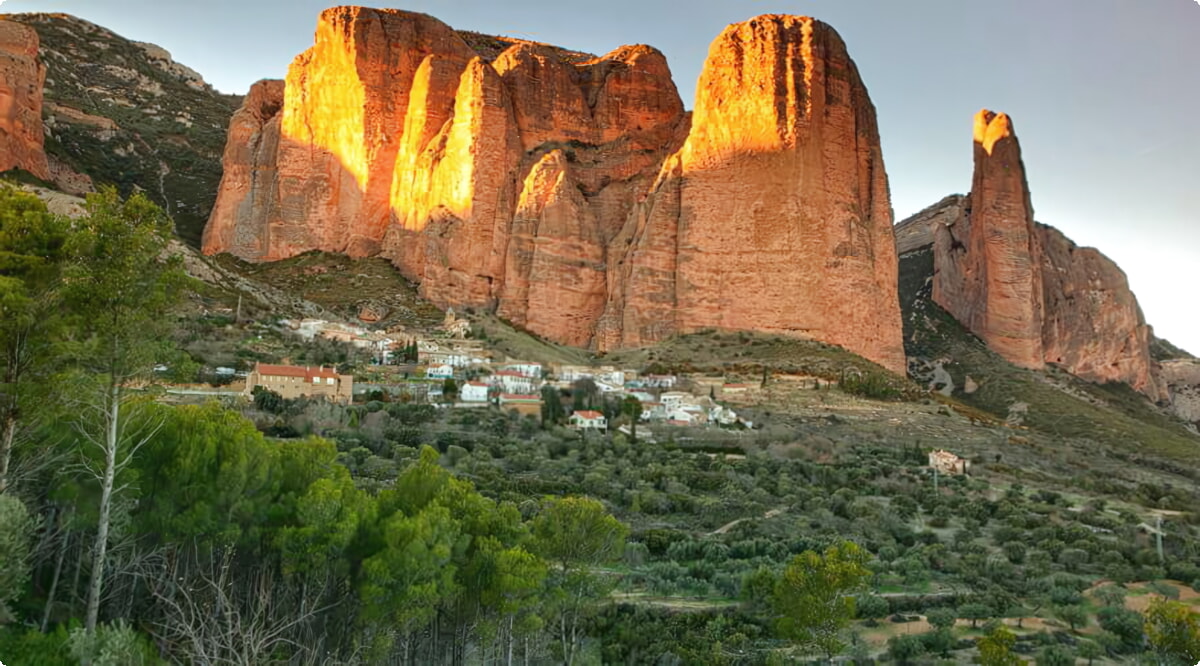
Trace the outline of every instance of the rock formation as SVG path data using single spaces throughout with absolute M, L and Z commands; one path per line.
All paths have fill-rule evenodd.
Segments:
M 1161 364 L 1161 377 L 1169 392 L 1172 410 L 1177 416 L 1200 427 L 1200 359 L 1165 359 Z
M 899 224 L 896 232 L 906 252 L 931 243 L 934 251 L 933 299 L 998 353 L 1016 365 L 1036 370 L 1053 363 L 1082 378 L 1098 382 L 1123 381 L 1157 402 L 1168 398 L 1149 351 L 1150 331 L 1123 272 L 1098 250 L 1078 247 L 1056 229 L 1035 223 L 1018 142 L 1009 117 L 983 110 L 975 118 L 974 145 L 975 169 L 971 194 L 953 196 Z
M 1038 242 L 1034 229 L 1033 212 L 1017 139 L 1008 116 L 983 110 L 975 117 L 973 187 L 955 224 L 935 226 L 935 255 L 938 260 L 933 286 L 933 299 L 1001 355 L 1018 366 L 1035 369 L 1043 367 L 1042 331 L 1043 297 Z
M 1157 374 L 1157 367 L 1150 355 L 1149 344 L 1152 334 L 1124 273 L 1112 260 L 1093 248 L 1079 248 L 1054 227 L 1038 225 L 1037 234 L 1041 250 L 1045 311 L 1042 329 L 1044 360 L 1065 368 L 1075 375 L 1097 382 L 1124 382 L 1156 401 L 1165 401 L 1168 396 L 1165 384 Z
M 904 365 L 896 286 L 897 267 L 889 196 L 873 106 L 840 37 L 829 26 L 805 17 L 763 16 L 729 27 L 712 44 L 699 84 L 691 132 L 680 151 L 670 157 L 648 199 L 640 204 L 622 241 L 631 247 L 610 284 L 610 302 L 603 326 L 601 346 L 633 346 L 658 341 L 671 334 L 706 328 L 754 329 L 835 342 L 900 373 Z
M 340 6 L 321 13 L 314 46 L 292 62 L 280 99 L 275 83 L 257 86 L 232 122 L 219 200 L 204 236 L 205 253 L 231 252 L 251 261 L 275 260 L 313 249 L 388 257 L 438 305 L 489 308 L 520 327 L 562 343 L 603 349 L 652 343 L 667 336 L 709 327 L 773 331 L 841 344 L 898 372 L 903 369 L 890 206 L 873 107 L 839 36 L 829 27 L 807 18 L 768 16 L 730 27 L 712 46 L 691 125 L 661 53 L 647 46 L 625 46 L 600 58 L 528 41 L 457 32 L 428 15 Z
M 46 71 L 38 57 L 39 41 L 37 33 L 29 27 L 7 20 L 0 20 L 0 171 L 21 168 L 44 180 L 50 180 L 50 172 L 43 146 L 44 138 L 42 117 L 43 87 Z

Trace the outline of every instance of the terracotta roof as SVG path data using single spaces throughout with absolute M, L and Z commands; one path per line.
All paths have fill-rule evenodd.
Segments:
M 471 381 L 466 383 L 471 386 L 485 388 L 489 388 L 489 385 L 487 383 L 475 381 Z
M 283 365 L 277 365 L 257 363 L 255 369 L 260 375 L 273 376 L 300 377 L 310 381 L 315 377 L 339 379 L 339 375 L 334 369 L 321 366 L 317 368 Z
M 603 414 L 600 412 L 592 410 L 582 410 L 574 412 L 574 415 L 579 416 L 585 419 L 592 420 L 603 417 Z

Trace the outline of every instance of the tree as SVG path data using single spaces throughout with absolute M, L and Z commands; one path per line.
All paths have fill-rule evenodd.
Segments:
M 1105 655 L 1105 649 L 1097 642 L 1089 640 L 1083 640 L 1078 643 L 1078 653 L 1081 658 L 1087 659 L 1088 666 L 1092 666 L 1094 660 Z
M 458 386 L 455 379 L 447 377 L 443 382 L 443 396 L 447 399 L 451 399 L 458 394 Z
M 1068 623 L 1072 632 L 1087 625 L 1088 615 L 1084 607 L 1077 605 L 1068 605 L 1066 606 L 1060 606 L 1055 609 L 1056 616 L 1061 620 Z
M 912 660 L 924 653 L 925 649 L 924 644 L 919 635 L 903 634 L 893 636 L 888 640 L 887 647 L 888 655 L 899 664 L 908 664 Z
M 1097 614 L 1098 624 L 1115 639 L 1114 648 L 1124 652 L 1133 652 L 1141 649 L 1143 640 L 1143 618 L 1138 612 L 1129 609 L 1114 607 L 1104 607 Z
M 1145 632 L 1150 645 L 1164 663 L 1188 665 L 1200 663 L 1200 614 L 1193 612 L 1189 606 L 1179 602 L 1156 598 L 1149 606 L 1145 615 Z
M 979 620 L 992 617 L 992 611 L 987 605 L 979 603 L 968 603 L 959 608 L 959 614 L 962 618 L 971 620 L 972 628 L 977 628 L 977 624 Z
M 573 411 L 577 411 L 594 409 L 599 403 L 600 391 L 594 380 L 585 377 L 577 380 L 572 383 L 572 389 Z
M 28 561 L 31 551 L 33 533 L 37 523 L 20 500 L 12 494 L 2 494 L 0 498 L 0 625 L 13 620 L 9 605 L 23 592 L 29 576 Z
M 1022 660 L 1011 652 L 1016 642 L 1016 636 L 1003 625 L 999 625 L 988 634 L 980 639 L 977 644 L 980 654 L 979 660 L 982 666 L 1010 666 L 1021 664 Z
M 163 259 L 173 226 L 162 210 L 139 193 L 122 202 L 115 189 L 109 188 L 87 197 L 86 216 L 80 219 L 68 245 L 70 259 L 64 275 L 64 298 L 76 318 L 75 356 L 81 373 L 77 376 L 79 433 L 99 458 L 85 456 L 85 463 L 100 483 L 96 540 L 88 592 L 85 628 L 89 635 L 96 629 L 103 584 L 114 494 L 121 489 L 115 484 L 119 472 L 130 464 L 137 449 L 149 439 L 156 427 L 153 423 L 140 423 L 141 428 L 129 428 L 129 413 L 137 408 L 137 401 L 128 399 L 127 382 L 151 371 L 170 324 L 166 316 L 177 301 L 184 278 L 177 261 Z
M 855 614 L 854 592 L 862 588 L 871 572 L 865 566 L 869 555 L 854 542 L 845 541 L 830 547 L 822 554 L 810 550 L 793 557 L 776 584 L 773 599 L 779 633 L 804 645 L 817 647 L 831 658 L 845 647 L 839 635 Z
M 35 196 L 4 185 L 0 187 L 0 494 L 9 487 L 11 455 L 23 409 L 30 400 L 31 376 L 48 367 L 49 352 L 60 323 L 58 279 L 68 235 L 66 221 L 48 212 L 44 203 Z
M 927 620 L 929 624 L 937 629 L 951 629 L 955 625 L 957 618 L 954 610 L 946 608 L 931 609 L 927 614 Z
M 636 428 L 642 412 L 642 403 L 634 396 L 630 395 L 625 397 L 621 404 L 621 414 L 629 418 L 631 430 L 631 442 L 637 444 Z
M 858 618 L 867 620 L 869 625 L 874 626 L 877 620 L 887 615 L 890 609 L 888 602 L 885 598 L 875 595 L 861 595 L 856 600 L 856 614 Z
M 561 399 L 561 394 L 558 388 L 552 385 L 547 384 L 542 387 L 541 392 L 541 418 L 543 426 L 560 424 L 565 415 Z
M 574 663 L 580 638 L 579 623 L 587 609 L 587 602 L 604 597 L 609 583 L 595 572 L 595 568 L 620 558 L 629 529 L 607 512 L 598 500 L 580 497 L 564 497 L 550 500 L 532 522 L 532 550 L 550 563 L 550 583 L 558 593 L 556 603 L 559 636 L 563 661 L 569 665 Z
M 1075 657 L 1069 649 L 1058 645 L 1045 647 L 1038 655 L 1036 659 L 1037 666 L 1074 666 L 1075 662 Z

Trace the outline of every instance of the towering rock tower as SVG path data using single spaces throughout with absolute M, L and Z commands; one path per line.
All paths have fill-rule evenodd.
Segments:
M 905 369 L 897 292 L 897 263 L 888 188 L 873 105 L 840 36 L 829 26 L 807 17 L 771 15 L 730 26 L 713 42 L 699 83 L 691 132 L 681 149 L 668 159 L 647 201 L 640 203 L 621 241 L 630 247 L 610 283 L 610 303 L 600 333 L 601 347 L 635 346 L 658 341 L 672 334 L 707 328 L 759 330 L 834 342 L 900 373 Z
M 946 209 L 954 214 L 933 224 L 934 262 L 933 299 L 1004 358 L 1017 365 L 1036 370 L 1051 362 L 1087 380 L 1124 382 L 1156 401 L 1168 396 L 1149 353 L 1150 331 L 1124 274 L 1116 264 L 1095 249 L 1078 247 L 1055 228 L 1035 223 L 1018 142 L 1009 116 L 984 110 L 976 114 L 974 126 L 974 176 L 970 195 Z
M 971 192 L 956 223 L 936 227 L 935 246 L 940 262 L 933 282 L 933 299 L 1007 360 L 1021 367 L 1040 369 L 1043 365 L 1042 333 L 1043 291 L 1040 257 L 1031 201 L 1017 138 L 1008 115 L 982 110 L 974 117 L 974 173 Z

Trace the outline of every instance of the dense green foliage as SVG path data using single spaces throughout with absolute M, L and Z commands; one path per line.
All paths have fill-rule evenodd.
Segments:
M 857 660 L 1069 663 L 1075 658 L 1187 660 L 1194 652 L 1197 622 L 1181 591 L 1200 584 L 1200 534 L 1192 510 L 1200 500 L 1184 468 L 1130 465 L 1120 474 L 1062 475 L 1056 455 L 1025 455 L 1026 445 L 1008 442 L 971 450 L 971 476 L 930 474 L 923 444 L 847 425 L 844 418 L 754 414 L 758 430 L 639 427 L 629 432 L 583 433 L 562 427 L 567 406 L 602 409 L 614 424 L 633 424 L 642 405 L 604 395 L 590 382 L 546 390 L 543 414 L 524 417 L 492 408 L 458 409 L 406 402 L 379 390 L 360 404 L 340 405 L 256 391 L 252 400 L 180 405 L 145 379 L 181 336 L 238 324 L 175 321 L 178 273 L 162 252 L 170 225 L 142 196 L 123 200 L 110 190 L 92 198 L 87 217 L 68 226 L 21 196 L 0 196 L 0 250 L 40 236 L 0 260 L 12 304 L 54 303 L 53 319 L 28 316 L 44 345 L 28 357 L 29 378 L 47 386 L 21 398 L 10 485 L 0 494 L 0 607 L 12 621 L 0 627 L 0 659 L 25 664 L 106 663 L 761 664 L 815 660 L 843 654 Z M 914 406 L 846 396 L 904 397 L 866 374 L 863 386 L 803 391 L 821 404 L 847 399 L 870 410 Z M 842 351 L 822 348 L 824 371 L 841 374 Z M 1161 559 L 1146 527 L 1161 518 L 1165 536 Z M 1149 594 L 1182 601 L 1137 605 Z

